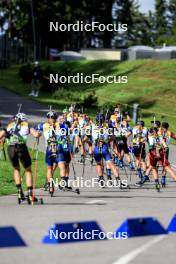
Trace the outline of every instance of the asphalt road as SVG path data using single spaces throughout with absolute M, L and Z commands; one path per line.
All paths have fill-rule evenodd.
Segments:
M 163 236 L 153 236 L 125 239 L 112 240 L 54 245 L 45 245 L 40 242 L 53 223 L 74 222 L 96 220 L 105 232 L 114 232 L 125 219 L 132 217 L 146 217 L 151 216 L 156 217 L 166 228 L 172 216 L 176 213 L 176 184 L 169 179 L 167 180 L 167 188 L 162 189 L 160 193 L 156 192 L 153 181 L 145 186 L 145 188 L 135 188 L 133 185 L 130 190 L 120 190 L 116 188 L 107 188 L 101 189 L 97 187 L 91 188 L 81 188 L 81 194 L 65 193 L 58 190 L 55 193 L 55 197 L 51 198 L 48 194 L 41 189 L 37 191 L 38 196 L 44 198 L 44 205 L 29 206 L 25 204 L 18 206 L 15 195 L 0 197 L 0 227 L 10 226 L 14 226 L 18 231 L 26 243 L 28 247 L 10 248 L 0 248 L 0 264 L 33 263 L 51 264 L 59 263 L 64 264 L 68 263 L 83 264 L 106 264 L 115 263 L 119 264 L 132 263 L 136 264 L 169 263 L 175 263 L 175 252 L 176 234 Z M 0 117 L 5 126 L 10 116 L 17 112 L 17 104 L 23 103 L 23 111 L 29 115 L 31 123 L 37 123 L 47 110 L 44 106 L 21 97 L 3 89 L 0 89 Z M 84 179 L 96 178 L 95 167 L 87 166 L 86 165 Z M 170 159 L 174 165 L 176 162 L 176 152 L 174 147 L 171 147 Z M 133 184 L 137 179 L 135 173 L 130 177 L 130 172 L 127 170 L 129 184 Z M 81 178 L 82 172 L 82 166 L 76 163 L 75 166 L 77 176 Z M 124 171 L 121 171 L 122 178 L 126 178 Z M 73 172 L 71 169 L 71 178 L 73 178 Z M 29 145 L 32 142 L 30 138 Z

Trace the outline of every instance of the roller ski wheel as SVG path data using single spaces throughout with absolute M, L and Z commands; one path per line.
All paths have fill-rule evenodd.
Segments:
M 120 184 L 120 188 L 119 186 L 120 190 L 125 190 L 130 189 L 132 188 L 128 185 L 125 185 L 121 183 Z
M 34 197 L 33 199 L 32 195 L 28 195 L 27 197 L 27 201 L 29 205 L 42 204 L 44 204 L 43 198 L 38 198 Z
M 155 186 L 155 187 L 158 193 L 159 191 L 160 193 L 160 183 L 156 183 Z
M 80 194 L 80 190 L 77 188 L 78 189 L 74 189 L 71 187 L 67 187 L 69 188 L 65 187 L 61 189 L 62 191 L 66 192 L 70 192 L 78 194 Z

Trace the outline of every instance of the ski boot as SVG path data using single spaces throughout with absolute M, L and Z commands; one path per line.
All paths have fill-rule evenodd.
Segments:
M 135 184 L 135 185 L 140 187 L 146 182 L 150 182 L 150 180 L 148 176 L 146 175 L 143 177 L 142 177 L 140 181 Z
M 119 160 L 119 166 L 122 170 L 123 166 L 123 160 Z
M 135 167 L 134 167 L 132 162 L 130 162 L 129 165 L 129 169 L 132 171 L 136 170 L 135 169 Z
M 54 194 L 54 187 L 53 183 L 51 183 L 53 184 L 49 183 L 49 193 L 52 198 Z
M 111 169 L 106 169 L 106 174 L 108 183 L 111 187 L 113 184 L 112 182 Z
M 89 154 L 90 156 L 90 163 L 92 167 L 94 161 L 94 157 L 93 154 Z
M 81 163 L 79 164 L 84 164 L 85 162 L 85 156 L 83 155 L 81 155 L 81 158 L 79 162 Z
M 19 191 L 18 194 L 18 204 L 22 204 L 20 203 L 26 200 L 23 192 L 21 191 Z
M 156 180 L 155 183 L 155 187 L 158 192 L 160 192 L 160 184 L 158 180 Z
M 65 189 L 69 191 L 69 190 L 73 190 L 72 189 L 71 185 L 70 187 L 68 183 L 69 178 L 68 177 L 64 177 L 65 183 Z
M 143 177 L 141 168 L 138 168 L 137 171 L 137 173 L 140 179 L 144 178 Z
M 115 186 L 120 188 L 121 189 L 122 189 L 122 185 L 120 177 L 116 177 L 115 180 L 116 178 L 116 185 Z
M 46 181 L 43 188 L 44 188 L 44 191 L 48 191 L 49 189 L 50 183 Z
M 119 160 L 115 155 L 114 162 L 116 166 L 119 166 Z
M 27 197 L 27 201 L 29 205 L 39 204 L 43 204 L 44 203 L 42 198 L 38 199 L 39 198 L 34 197 L 30 194 L 28 194 Z
M 162 188 L 165 188 L 166 186 L 166 176 L 162 176 L 161 182 Z
M 105 186 L 105 181 L 103 176 L 100 176 L 98 180 L 99 186 L 102 188 L 106 187 Z
M 79 153 L 79 148 L 77 147 L 75 147 L 75 152 L 76 154 Z

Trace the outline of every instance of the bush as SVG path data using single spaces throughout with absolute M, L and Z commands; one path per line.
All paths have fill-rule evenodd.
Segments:
M 108 111 L 112 113 L 113 112 L 115 108 L 115 104 L 111 103 L 107 103 L 103 104 L 101 108 L 105 111 L 110 110 Z
M 92 92 L 90 93 L 83 98 L 82 103 L 83 106 L 88 108 L 92 106 L 97 104 L 98 99 L 95 92 Z
M 61 98 L 68 101 L 72 101 L 74 103 L 80 103 L 80 99 L 78 93 L 74 92 L 70 90 L 70 92 L 68 89 L 60 88 L 61 89 L 56 89 L 58 90 L 54 92 L 53 97 L 53 98 L 57 99 L 61 99 Z

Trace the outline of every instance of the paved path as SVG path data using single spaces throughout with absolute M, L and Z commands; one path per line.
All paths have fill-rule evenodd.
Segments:
M 80 264 L 105 264 L 116 263 L 120 264 L 131 263 L 138 264 L 175 263 L 175 252 L 176 234 L 158 238 L 153 236 L 123 240 L 115 240 L 66 244 L 52 246 L 42 244 L 41 239 L 53 223 L 62 222 L 75 222 L 91 220 L 96 220 L 105 232 L 113 232 L 126 218 L 133 217 L 156 216 L 166 228 L 171 218 L 176 212 L 176 184 L 168 180 L 167 188 L 158 193 L 154 188 L 153 182 L 140 189 L 133 187 L 129 190 L 89 188 L 82 188 L 80 196 L 73 193 L 64 193 L 56 190 L 55 197 L 50 198 L 47 193 L 42 190 L 38 190 L 38 195 L 44 198 L 45 204 L 42 206 L 17 205 L 15 195 L 8 196 L 0 198 L 0 227 L 11 225 L 15 226 L 29 247 L 23 248 L 0 249 L 0 264 L 23 263 L 29 264 L 33 263 L 52 264 L 58 263 L 63 264 L 71 263 Z M 13 94 L 0 88 L 0 111 L 3 118 L 4 125 L 10 116 L 16 112 L 16 108 L 17 103 L 23 103 L 23 111 L 30 115 L 30 122 L 34 123 L 39 121 L 38 117 L 48 110 L 39 104 Z M 86 166 L 85 173 L 85 179 L 96 178 L 95 167 Z M 77 175 L 81 177 L 82 171 L 82 166 L 75 163 Z M 172 147 L 170 157 L 175 164 L 175 148 Z M 132 177 L 132 184 L 138 179 L 134 174 Z M 71 170 L 71 178 L 74 174 Z

